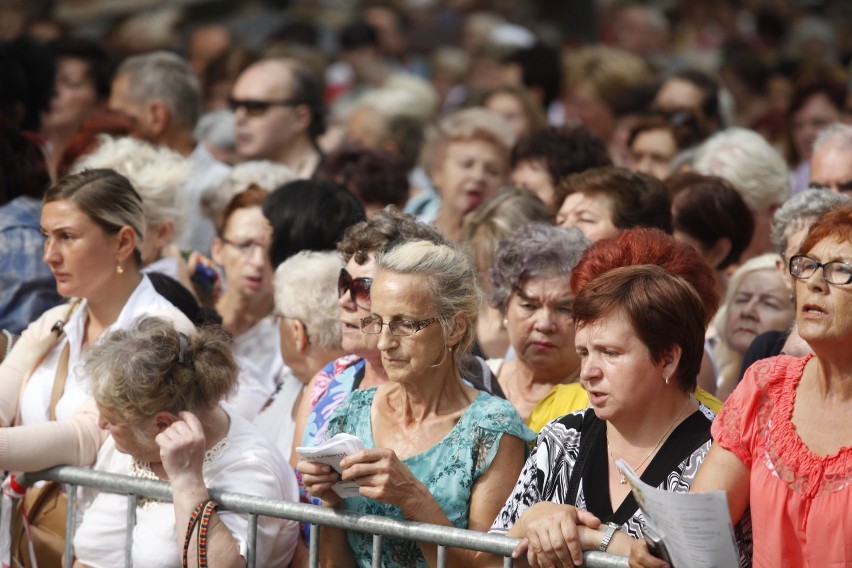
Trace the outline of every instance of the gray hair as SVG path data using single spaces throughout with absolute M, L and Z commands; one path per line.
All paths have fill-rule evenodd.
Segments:
M 809 226 L 822 214 L 841 204 L 852 202 L 852 197 L 820 189 L 809 189 L 790 197 L 775 213 L 771 228 L 771 240 L 777 251 L 783 257 L 788 245 L 788 238 L 793 231 L 805 226 Z M 851 133 L 852 127 L 848 127 Z
M 428 170 L 433 171 L 445 160 L 447 147 L 453 142 L 480 139 L 486 139 L 506 154 L 508 160 L 508 154 L 515 142 L 515 135 L 511 128 L 504 118 L 495 112 L 479 107 L 472 107 L 457 111 L 441 119 L 434 133 L 427 152 L 428 157 Z
M 116 138 L 102 134 L 99 138 L 100 144 L 94 152 L 75 163 L 72 172 L 77 172 L 85 169 L 104 168 L 111 169 L 125 176 L 142 197 L 147 227 L 155 227 L 170 220 L 175 226 L 175 234 L 179 234 L 185 213 L 186 205 L 180 190 L 189 177 L 193 165 L 188 160 L 176 152 L 164 146 L 158 146 L 130 137 Z
M 233 112 L 227 109 L 222 109 L 205 113 L 199 120 L 194 130 L 193 135 L 195 139 L 200 142 L 205 142 L 217 148 L 221 148 L 227 150 L 236 150 L 236 145 L 234 124 L 235 118 Z
M 237 389 L 237 368 L 227 334 L 219 328 L 211 326 L 199 329 L 191 334 L 185 335 L 176 330 L 173 323 L 162 318 L 142 316 L 127 329 L 118 329 L 108 333 L 88 348 L 83 366 L 93 398 L 100 404 L 132 424 L 163 411 L 175 414 L 184 410 L 195 412 L 213 407 Z
M 256 186 L 269 193 L 285 184 L 297 179 L 295 172 L 286 165 L 266 160 L 252 160 L 238 164 L 231 169 L 222 184 L 212 186 L 206 189 L 201 197 L 201 206 L 203 210 L 211 219 L 218 220 L 234 197 L 251 187 Z
M 201 90 L 200 83 L 186 60 L 174 54 L 164 51 L 158 51 L 127 58 L 118 69 L 116 75 L 128 77 L 129 96 L 139 104 L 147 104 L 156 100 L 162 101 L 169 109 L 172 117 L 177 123 L 192 129 L 198 120 L 201 110 Z
M 275 307 L 286 316 L 302 321 L 306 328 L 311 343 L 329 349 L 340 347 L 341 339 L 340 313 L 337 298 L 337 281 L 344 264 L 339 254 L 332 251 L 303 251 L 291 257 L 279 265 L 275 272 L 274 283 Z
M 758 132 L 738 127 L 732 127 L 713 135 L 699 149 L 694 162 L 695 169 L 698 173 L 716 175 L 725 179 L 732 183 L 752 211 L 759 211 L 768 207 L 781 204 L 790 196 L 790 182 L 787 166 L 782 156 Z
M 477 319 L 482 300 L 482 293 L 476 283 L 475 269 L 472 261 L 468 255 L 456 246 L 419 240 L 404 243 L 377 256 L 376 262 L 379 269 L 395 273 L 420 276 L 422 281 L 427 288 L 440 320 L 445 336 L 452 332 L 451 318 L 459 313 L 467 320 L 467 329 L 454 350 L 456 361 L 470 350 L 474 340 Z
M 814 142 L 813 147 L 814 153 L 817 149 L 827 145 L 835 146 L 841 149 L 847 149 L 852 150 L 852 125 L 838 122 L 830 125 L 820 130 Z
M 565 275 L 566 281 L 590 243 L 581 231 L 576 228 L 567 229 L 539 222 L 522 226 L 510 237 L 499 244 L 494 259 L 494 265 L 489 271 L 491 286 L 488 299 L 491 306 L 499 310 L 504 311 L 512 294 L 518 289 L 527 278 L 536 276 Z

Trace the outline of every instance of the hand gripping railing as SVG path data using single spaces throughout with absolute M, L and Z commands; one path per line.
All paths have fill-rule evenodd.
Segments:
M 450 527 L 392 519 L 371 515 L 363 515 L 304 504 L 223 491 L 210 487 L 210 496 L 223 509 L 249 514 L 247 542 L 247 567 L 256 567 L 256 536 L 258 515 L 312 523 L 309 564 L 311 568 L 317 568 L 319 564 L 319 527 L 326 526 L 373 534 L 373 568 L 381 568 L 381 546 L 383 537 L 400 538 L 438 544 L 438 567 L 446 567 L 446 546 L 491 553 L 504 557 L 504 567 L 512 567 L 511 553 L 517 544 L 518 539 Z M 20 474 L 15 477 L 21 485 L 29 486 L 41 479 L 67 483 L 69 493 L 73 493 L 78 485 L 128 495 L 127 539 L 125 549 L 125 567 L 132 567 L 132 530 L 135 525 L 136 497 L 140 496 L 169 501 L 173 500 L 169 482 L 144 479 L 69 466 L 59 466 L 42 471 Z M 625 557 L 597 552 L 586 552 L 584 565 L 588 568 L 625 568 L 629 565 Z M 68 499 L 68 508 L 65 568 L 71 567 L 76 499 Z

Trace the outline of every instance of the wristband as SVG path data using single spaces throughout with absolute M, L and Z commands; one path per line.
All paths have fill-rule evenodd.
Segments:
M 601 541 L 598 547 L 598 551 L 605 552 L 614 534 L 620 527 L 616 524 L 611 522 L 607 524 L 607 528 Z

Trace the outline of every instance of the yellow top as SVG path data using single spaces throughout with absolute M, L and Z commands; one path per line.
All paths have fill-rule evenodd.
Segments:
M 546 397 L 539 402 L 530 414 L 527 424 L 533 431 L 538 432 L 551 420 L 572 412 L 585 409 L 588 405 L 588 394 L 580 384 L 576 383 L 562 384 L 555 386 Z M 694 397 L 717 414 L 723 405 L 721 401 L 704 389 L 698 386 L 694 393 Z

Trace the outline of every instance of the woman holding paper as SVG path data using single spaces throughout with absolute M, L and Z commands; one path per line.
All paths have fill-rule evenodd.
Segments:
M 614 464 L 619 458 L 631 466 L 645 483 L 668 491 L 687 491 L 710 446 L 710 426 L 714 413 L 692 396 L 703 354 L 705 308 L 696 290 L 683 279 L 650 264 L 611 269 L 582 287 L 574 301 L 575 344 L 580 360 L 580 380 L 589 395 L 589 408 L 563 416 L 547 425 L 539 435 L 537 447 L 527 461 L 513 491 L 494 522 L 491 531 L 523 538 L 514 556 L 534 566 L 563 566 L 583 563 L 583 550 L 598 550 L 627 555 L 632 541 L 643 536 L 643 519 L 626 479 Z M 711 270 L 695 255 L 696 270 Z M 488 559 L 483 564 L 499 565 L 496 560 Z
M 475 270 L 468 256 L 451 246 L 414 240 L 377 256 L 378 273 L 372 283 L 370 314 L 361 320 L 361 331 L 377 338 L 383 366 L 390 380 L 378 387 L 353 391 L 339 406 L 328 425 L 327 438 L 343 431 L 361 438 L 366 448 L 341 460 L 342 477 L 323 464 L 303 461 L 297 465 L 307 489 L 327 507 L 483 531 L 489 526 L 522 466 L 525 441 L 531 436 L 511 404 L 473 388 L 460 377 L 458 360 L 472 345 L 481 294 L 475 283 Z M 322 566 L 371 566 L 372 536 L 325 527 L 320 533 Z M 438 549 L 433 545 L 385 538 L 382 551 L 382 566 L 435 566 Z M 342 499 L 330 488 L 340 479 L 358 483 L 360 496 Z M 449 549 L 447 565 L 462 566 L 473 561 L 472 551 Z
M 789 273 L 795 278 L 796 316 L 799 334 L 815 353 L 799 358 L 783 355 L 753 363 L 725 405 L 713 427 L 715 443 L 692 489 L 696 492 L 726 490 L 732 521 L 737 522 L 750 507 L 754 539 L 753 564 L 758 567 L 791 566 L 852 566 L 852 531 L 848 520 L 852 499 L 852 383 L 852 206 L 846 205 L 824 214 L 814 223 L 797 253 L 789 261 Z M 631 566 L 660 567 L 666 564 L 650 556 L 644 546 L 635 546 L 631 553 Z

